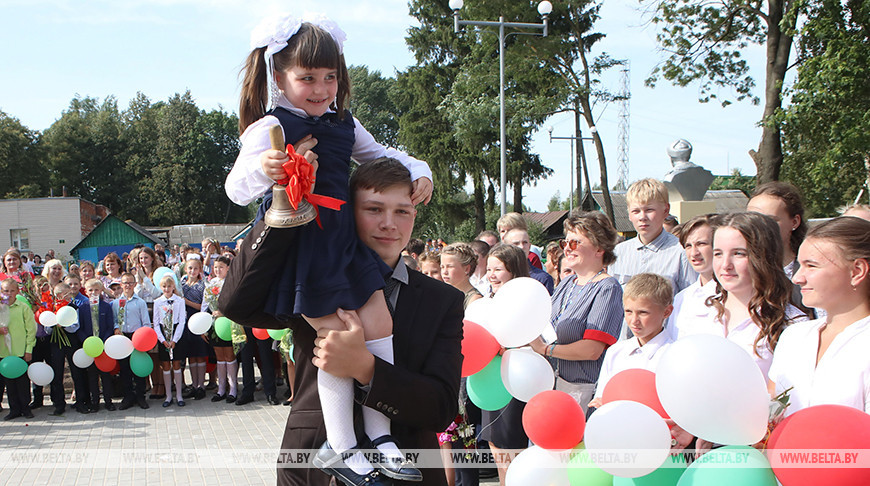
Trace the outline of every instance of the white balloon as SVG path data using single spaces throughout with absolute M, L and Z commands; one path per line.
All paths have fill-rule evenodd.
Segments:
M 51 383 L 54 377 L 54 372 L 50 365 L 43 362 L 34 362 L 29 365 L 27 373 L 31 382 L 38 386 L 45 386 Z
M 494 303 L 498 310 L 496 318 L 489 329 L 503 347 L 518 347 L 526 345 L 542 334 L 546 326 L 550 324 L 551 310 L 551 298 L 545 287 L 538 281 L 528 277 L 523 277 L 510 280 L 500 288 L 493 298 Z
M 591 415 L 585 430 L 584 442 L 590 456 L 599 468 L 615 476 L 634 478 L 646 475 L 658 469 L 670 455 L 671 437 L 669 428 L 660 415 L 649 407 L 640 403 L 626 400 L 618 400 L 603 405 Z
M 45 311 L 40 314 L 39 320 L 41 325 L 45 327 L 50 327 L 54 326 L 58 323 L 56 314 L 51 311 Z
M 476 323 L 492 333 L 491 329 L 497 309 L 492 298 L 483 298 L 472 301 L 465 310 L 464 320 Z
M 534 396 L 541 392 L 555 389 L 555 373 L 547 359 L 529 348 L 508 349 L 503 355 L 501 365 L 501 374 L 502 380 L 508 392 L 515 398 L 526 403 Z
M 206 312 L 197 312 L 191 316 L 188 322 L 188 328 L 194 335 L 201 335 L 209 331 L 212 325 L 212 315 Z
M 764 377 L 752 357 L 738 345 L 722 337 L 704 334 L 689 335 L 672 344 L 662 356 L 656 371 L 656 388 L 663 407 L 675 423 L 693 435 L 711 442 L 726 445 L 748 445 L 756 443 L 764 437 L 768 423 L 769 398 Z
M 78 316 L 76 310 L 69 306 L 64 306 L 57 311 L 56 315 L 58 324 L 63 327 L 67 327 L 71 326 L 77 322 Z
M 86 354 L 83 349 L 80 348 L 74 352 L 73 357 L 73 363 L 78 367 L 84 369 L 90 366 L 94 362 L 94 358 L 91 357 Z
M 531 446 L 516 456 L 511 462 L 506 474 L 505 481 L 506 486 L 526 486 L 530 485 L 543 486 L 569 486 L 569 481 L 566 463 L 560 460 L 556 453 L 552 453 L 538 446 Z
M 112 335 L 104 342 L 104 352 L 110 357 L 116 360 L 120 360 L 129 357 L 134 349 L 134 345 L 130 339 L 123 335 Z

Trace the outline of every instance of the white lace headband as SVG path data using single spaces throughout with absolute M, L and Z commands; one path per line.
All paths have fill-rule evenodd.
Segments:
M 289 14 L 281 14 L 268 17 L 264 19 L 254 29 L 251 34 L 251 49 L 265 48 L 264 59 L 266 63 L 269 100 L 268 105 L 268 110 L 273 109 L 277 103 L 277 85 L 274 79 L 273 68 L 273 55 L 286 47 L 290 38 L 297 33 L 302 24 L 306 22 L 318 26 L 329 33 L 338 46 L 339 53 L 343 53 L 343 44 L 346 39 L 346 34 L 338 25 L 323 14 L 307 13 L 300 18 Z

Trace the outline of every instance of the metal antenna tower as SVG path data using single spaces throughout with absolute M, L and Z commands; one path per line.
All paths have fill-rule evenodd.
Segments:
M 619 110 L 618 114 L 619 118 L 618 135 L 618 181 L 616 187 L 619 190 L 626 190 L 629 183 L 629 144 L 630 122 L 630 64 L 629 60 L 623 60 L 620 78 L 620 93 Z

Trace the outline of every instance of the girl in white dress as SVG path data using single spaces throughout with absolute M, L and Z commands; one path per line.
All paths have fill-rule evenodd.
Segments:
M 813 228 L 799 249 L 798 260 L 800 267 L 793 280 L 800 285 L 804 303 L 809 306 L 826 310 L 826 317 L 794 325 L 783 333 L 775 352 L 769 376 L 775 384 L 777 394 L 790 388 L 790 405 L 786 411 L 786 416 L 809 406 L 824 404 L 839 404 L 870 412 L 870 281 L 870 222 L 854 217 L 834 218 Z

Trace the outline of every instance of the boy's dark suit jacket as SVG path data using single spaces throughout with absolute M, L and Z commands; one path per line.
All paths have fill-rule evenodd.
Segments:
M 395 365 L 391 365 L 376 357 L 374 376 L 370 390 L 356 395 L 363 405 L 380 410 L 392 420 L 391 430 L 401 449 L 430 449 L 437 454 L 438 448 L 437 434 L 444 431 L 457 414 L 462 357 L 461 350 L 464 293 L 415 271 L 409 270 L 409 285 L 401 285 L 393 320 Z M 292 409 L 287 422 L 281 449 L 312 449 L 315 453 L 326 437 L 317 389 L 317 369 L 312 363 L 315 332 L 303 321 L 294 323 L 294 356 L 296 363 L 296 384 Z M 278 485 L 328 485 L 331 478 L 315 468 L 283 467 L 278 461 Z M 445 485 L 446 479 L 443 469 L 423 469 L 423 481 L 415 483 L 394 482 L 394 484 Z

